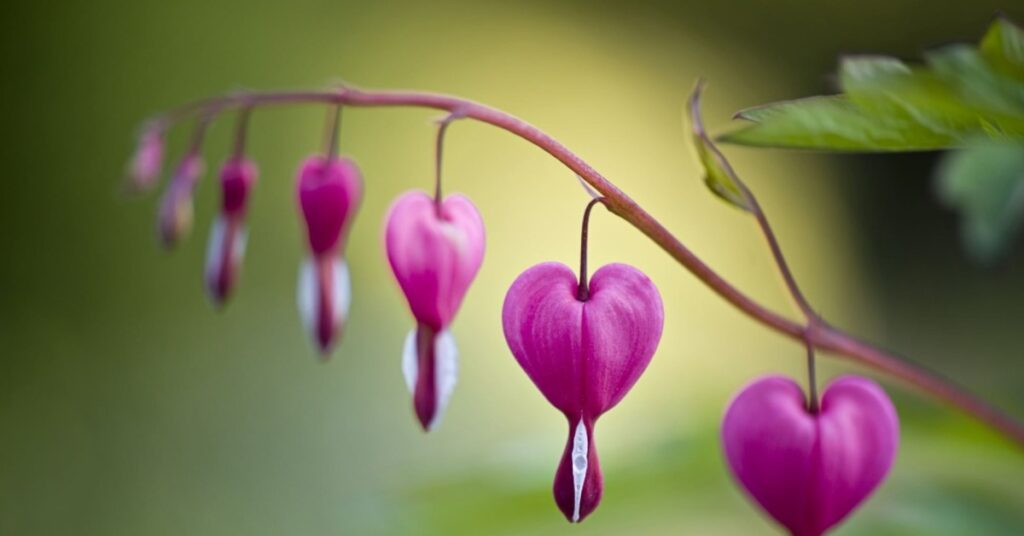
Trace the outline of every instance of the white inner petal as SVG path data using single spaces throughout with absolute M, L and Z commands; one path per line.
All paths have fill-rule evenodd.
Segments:
M 316 261 L 312 258 L 307 258 L 300 267 L 297 295 L 297 302 L 303 324 L 307 330 L 315 339 L 317 335 L 317 331 L 319 307 L 320 281 L 316 271 Z M 351 300 L 351 286 L 349 272 L 346 260 L 332 259 L 332 308 L 335 316 L 331 321 L 335 326 L 347 318 Z
M 418 367 L 418 363 L 416 349 L 416 328 L 414 327 L 408 334 L 405 340 L 402 357 L 402 370 L 409 393 L 414 393 L 415 386 Z
M 454 338 L 448 330 L 439 333 L 436 338 L 434 350 L 435 360 L 435 384 L 437 405 L 435 414 L 429 426 L 432 429 L 438 425 L 446 409 L 457 382 L 458 372 L 458 353 Z M 415 327 L 408 334 L 405 340 L 402 357 L 402 371 L 408 390 L 414 394 L 418 373 L 417 336 Z
M 336 312 L 336 316 L 334 320 L 335 324 L 348 318 L 351 299 L 351 285 L 349 271 L 346 260 L 333 259 L 332 263 L 333 271 L 333 308 Z
M 440 333 L 436 341 L 435 350 L 436 364 L 435 362 L 437 399 L 437 411 L 431 423 L 431 429 L 437 426 L 445 412 L 457 382 L 458 372 L 458 354 L 454 338 L 449 331 L 445 330 Z
M 219 276 L 221 266 L 223 243 L 227 226 L 223 216 L 219 216 L 213 223 L 207 244 L 205 268 L 205 274 L 207 281 L 207 289 L 212 295 L 214 283 Z
M 588 466 L 588 441 L 587 432 L 584 424 L 581 418 L 575 430 L 573 442 L 572 459 L 572 465 L 574 488 L 574 506 L 573 521 L 578 523 L 580 514 L 580 504 Z
M 297 302 L 301 319 L 306 330 L 315 336 L 316 324 L 317 306 L 318 284 L 314 262 L 311 258 L 307 258 L 300 266 L 297 290 Z

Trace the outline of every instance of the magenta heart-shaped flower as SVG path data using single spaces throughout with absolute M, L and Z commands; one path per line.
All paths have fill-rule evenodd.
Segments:
M 389 264 L 418 325 L 407 336 L 403 352 L 403 371 L 409 388 L 413 395 L 416 414 L 425 431 L 432 429 L 442 416 L 455 385 L 457 374 L 457 348 L 448 329 L 482 263 L 485 249 L 485 233 L 482 218 L 473 203 L 464 196 L 456 194 L 448 196 L 440 203 L 422 191 L 410 191 L 399 196 L 392 205 L 385 220 L 384 242 Z
M 347 318 L 351 295 L 351 288 L 348 267 L 343 254 L 349 228 L 354 218 L 362 197 L 362 179 L 355 162 L 347 158 L 328 158 L 313 155 L 307 159 L 300 168 L 297 184 L 297 196 L 306 227 L 308 242 L 311 254 L 300 269 L 297 299 L 303 322 L 323 355 L 327 356 L 337 340 Z
M 755 381 L 742 390 L 729 406 L 722 427 L 725 456 L 736 478 L 753 498 L 776 520 L 796 536 L 818 536 L 839 523 L 881 483 L 893 463 L 899 441 L 899 424 L 895 408 L 881 387 L 866 378 L 847 376 L 836 379 L 825 389 L 818 412 L 810 412 L 802 389 L 793 380 L 778 376 L 768 376 Z
M 571 269 L 559 263 L 543 263 L 530 268 L 519 276 L 508 291 L 503 308 L 504 333 L 511 351 L 524 370 L 552 405 L 561 410 L 569 422 L 569 438 L 555 477 L 554 492 L 556 503 L 570 521 L 579 522 L 597 506 L 603 490 L 603 482 L 593 441 L 593 426 L 599 416 L 617 404 L 631 388 L 649 364 L 660 339 L 663 325 L 663 306 L 659 293 L 651 280 L 638 270 L 623 264 L 608 264 L 593 275 L 587 300 L 579 300 L 577 278 Z
M 220 174 L 221 196 L 221 212 L 213 224 L 208 243 L 204 277 L 208 294 L 215 305 L 222 305 L 233 288 L 244 255 L 247 238 L 245 219 L 248 196 L 258 174 L 256 164 L 242 157 L 230 159 L 223 167 Z

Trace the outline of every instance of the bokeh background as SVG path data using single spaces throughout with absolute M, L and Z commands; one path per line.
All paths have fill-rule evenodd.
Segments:
M 518 272 L 539 261 L 577 262 L 579 219 L 586 197 L 571 173 L 538 149 L 488 126 L 460 122 L 449 131 L 446 187 L 469 194 L 483 211 L 489 234 L 486 261 L 454 327 L 462 355 L 462 376 L 444 424 L 429 437 L 418 431 L 400 372 L 399 353 L 411 319 L 387 270 L 380 243 L 381 219 L 391 199 L 406 188 L 430 188 L 434 111 L 353 109 L 345 114 L 342 149 L 359 159 L 368 189 L 348 250 L 356 294 L 344 343 L 328 364 L 318 363 L 295 312 L 294 287 L 303 244 L 292 192 L 296 163 L 321 145 L 323 109 L 302 107 L 260 112 L 252 120 L 251 151 L 263 170 L 251 207 L 249 252 L 238 291 L 226 311 L 212 311 L 201 288 L 202 255 L 217 196 L 209 180 L 200 189 L 194 236 L 171 255 L 158 248 L 154 230 L 155 196 L 133 201 L 121 195 L 120 180 L 139 122 L 153 113 L 196 97 L 241 88 L 320 86 L 342 79 L 366 87 L 415 88 L 460 94 L 516 113 L 558 137 L 627 191 L 716 268 L 751 294 L 783 312 L 791 309 L 751 221 L 706 193 L 680 121 L 683 101 L 699 75 L 707 78 L 706 121 L 714 132 L 728 128 L 731 112 L 749 105 L 828 91 L 837 54 L 875 51 L 913 58 L 932 44 L 978 39 L 997 10 L 1024 21 L 1019 2 L 749 2 L 537 1 L 245 2 L 96 0 L 12 3 L 0 20 L 3 59 L 0 234 L 0 534 L 164 535 L 291 534 L 775 534 L 779 531 L 751 506 L 726 473 L 718 446 L 718 421 L 731 395 L 756 375 L 776 371 L 804 381 L 802 349 L 737 313 L 623 222 L 599 211 L 593 221 L 592 264 L 622 261 L 641 267 L 659 285 L 666 303 L 667 330 L 653 363 L 627 399 L 599 422 L 597 439 L 607 480 L 603 504 L 582 526 L 569 528 L 550 498 L 551 479 L 566 438 L 565 424 L 513 361 L 500 332 L 500 303 Z M 958 241 L 955 216 L 935 202 L 930 179 L 937 155 L 830 156 L 728 147 L 727 155 L 763 201 L 807 294 L 828 319 L 948 375 L 1024 418 L 1024 244 L 994 268 L 969 263 Z M 1007 535 L 1024 533 L 1024 456 L 1009 443 L 957 412 L 883 378 L 903 420 L 903 443 L 889 480 L 836 535 Z M 215 124 L 204 154 L 214 170 L 229 146 L 231 120 Z M 863 370 L 825 355 L 822 378 Z M 176 130 L 172 147 L 179 152 L 189 129 Z

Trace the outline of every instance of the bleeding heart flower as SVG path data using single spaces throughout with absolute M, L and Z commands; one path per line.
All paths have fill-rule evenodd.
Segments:
M 880 484 L 892 465 L 898 445 L 899 427 L 897 414 L 889 398 L 877 384 L 865 378 L 849 376 L 836 379 L 825 390 L 818 413 L 809 412 L 803 391 L 795 382 L 785 377 L 769 376 L 757 380 L 742 390 L 732 402 L 725 415 L 722 432 L 726 458 L 737 479 L 764 509 L 795 536 L 819 536 L 840 522 Z
M 217 305 L 221 305 L 229 294 L 236 278 L 246 246 L 247 232 L 245 226 L 245 217 L 248 194 L 257 176 L 257 169 L 254 163 L 242 157 L 237 157 L 228 161 L 221 170 L 220 179 L 222 194 L 221 212 L 212 227 L 207 249 L 205 276 L 206 287 L 211 300 Z
M 127 173 L 130 187 L 138 191 L 144 191 L 150 189 L 156 182 L 160 174 L 163 162 L 164 150 L 164 138 L 160 129 L 156 127 L 149 127 L 139 138 L 137 148 L 131 161 L 128 165 Z
M 589 298 L 582 302 L 578 297 L 578 282 L 571 269 L 559 263 L 542 263 L 527 270 L 519 276 L 508 291 L 503 308 L 504 334 L 511 351 L 524 370 L 552 405 L 561 410 L 569 422 L 569 437 L 554 480 L 554 497 L 563 514 L 572 522 L 583 520 L 597 505 L 603 492 L 603 481 L 594 444 L 593 427 L 597 419 L 621 400 L 647 367 L 657 347 L 663 328 L 663 305 L 656 287 L 641 271 L 623 264 L 609 264 L 599 269 L 590 280 Z
M 448 329 L 482 263 L 485 246 L 485 233 L 482 218 L 472 202 L 461 194 L 450 195 L 439 204 L 424 192 L 410 191 L 399 196 L 392 205 L 386 218 L 385 246 L 392 270 L 406 298 L 417 325 L 407 336 L 403 352 L 403 370 L 408 387 L 413 394 L 415 412 L 423 428 L 429 431 L 440 421 L 454 388 L 457 376 L 457 348 Z
M 180 162 L 173 175 L 163 196 L 158 216 L 158 227 L 163 244 L 167 247 L 171 247 L 191 229 L 193 214 L 193 197 L 195 188 L 204 171 L 204 163 L 199 155 L 194 153 L 188 155 Z
M 306 226 L 311 256 L 301 267 L 298 288 L 298 304 L 303 321 L 322 353 L 326 356 L 337 339 L 348 314 L 351 295 L 348 267 L 344 259 L 344 248 L 349 228 L 360 203 L 362 192 L 362 180 L 356 164 L 349 158 L 325 158 L 321 156 L 312 156 L 303 163 L 298 176 L 297 195 Z

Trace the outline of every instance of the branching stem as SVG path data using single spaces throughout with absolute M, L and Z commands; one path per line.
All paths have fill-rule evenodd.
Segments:
M 497 109 L 453 96 L 413 91 L 370 91 L 347 87 L 335 90 L 264 93 L 237 93 L 189 103 L 157 118 L 154 124 L 165 130 L 180 120 L 195 114 L 247 105 L 252 107 L 304 103 L 315 103 L 363 107 L 415 107 L 441 110 L 492 125 L 522 138 L 553 156 L 580 177 L 602 196 L 607 209 L 638 229 L 714 292 L 752 319 L 771 329 L 817 349 L 848 358 L 854 362 L 901 380 L 966 412 L 1000 432 L 1019 446 L 1024 447 L 1024 425 L 977 396 L 945 378 L 832 326 L 816 315 L 801 294 L 783 257 L 777 240 L 759 206 L 754 213 L 791 294 L 808 320 L 806 324 L 795 322 L 755 301 L 722 277 L 699 258 L 657 220 L 601 174 L 560 142 L 525 121 Z

